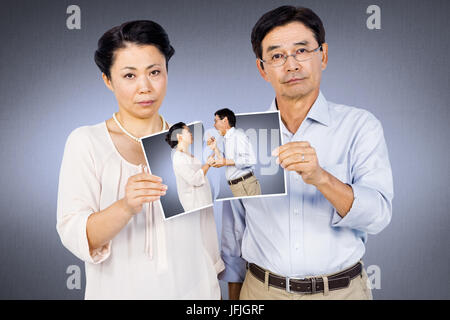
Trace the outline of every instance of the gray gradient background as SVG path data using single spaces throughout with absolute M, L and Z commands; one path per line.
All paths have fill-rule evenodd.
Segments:
M 257 160 L 254 170 L 254 174 L 259 181 L 262 195 L 268 195 L 281 194 L 285 193 L 285 181 L 284 172 L 280 166 L 275 163 L 275 157 L 271 157 L 272 150 L 281 145 L 281 140 L 280 117 L 278 112 L 265 113 L 240 115 L 236 115 L 236 124 L 235 126 L 237 130 L 242 129 L 248 136 Z M 226 166 L 219 169 L 221 171 L 220 190 L 217 199 L 224 199 L 234 197 L 227 182 L 225 174 Z M 267 129 L 265 152 L 259 137 L 263 133 L 260 129 Z M 278 138 L 276 144 L 272 145 L 271 133 L 273 129 L 278 131 Z M 278 170 L 273 174 L 262 174 L 264 167 L 267 171 L 271 166 L 275 166 Z M 263 165 L 260 160 L 266 160 L 269 156 L 272 161 L 268 164 Z M 256 134 L 256 140 L 249 135 L 253 134 L 247 129 L 254 129 Z M 221 150 L 224 150 L 223 139 L 221 136 Z M 260 159 L 261 155 L 265 159 Z
M 125 21 L 135 19 L 152 19 L 161 23 L 168 32 L 177 51 L 170 64 L 168 93 L 161 112 L 173 124 L 182 112 L 185 121 L 204 120 L 205 129 L 213 126 L 211 113 L 223 106 L 235 106 L 238 113 L 268 110 L 274 91 L 258 74 L 250 43 L 250 30 L 261 14 L 282 4 L 293 4 L 311 7 L 324 20 L 329 46 L 329 65 L 323 76 L 322 90 L 326 98 L 335 102 L 362 107 L 374 113 L 382 122 L 390 154 L 395 184 L 392 222 L 382 233 L 369 237 L 365 265 L 378 265 L 381 269 L 381 289 L 373 292 L 375 299 L 450 299 L 449 207 L 450 111 L 449 70 L 448 53 L 450 49 L 448 14 L 450 1 L 379 0 L 323 1 L 180 1 L 2 1 L 0 13 L 0 75 L 1 188 L 0 203 L 0 298 L 82 299 L 84 294 L 84 271 L 82 290 L 67 290 L 65 268 L 74 264 L 83 267 L 83 263 L 62 246 L 56 231 L 56 201 L 59 170 L 66 138 L 75 127 L 102 122 L 118 109 L 115 98 L 105 87 L 93 59 L 97 40 L 106 30 Z M 81 6 L 82 30 L 66 29 L 66 9 L 71 3 Z M 375 3 L 381 7 L 382 30 L 366 29 L 366 7 Z

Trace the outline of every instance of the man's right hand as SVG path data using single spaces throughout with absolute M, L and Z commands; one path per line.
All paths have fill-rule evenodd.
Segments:
M 240 292 L 242 287 L 242 283 L 236 283 L 230 282 L 229 284 L 228 282 L 228 286 L 229 300 L 239 300 Z
M 216 141 L 214 137 L 210 137 L 207 141 L 207 144 L 210 149 L 214 151 L 216 148 Z

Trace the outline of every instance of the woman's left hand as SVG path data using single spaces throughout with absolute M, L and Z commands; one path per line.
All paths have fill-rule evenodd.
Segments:
M 207 163 L 210 167 L 211 166 L 212 166 L 215 160 L 213 156 L 210 156 L 209 158 L 208 156 Z

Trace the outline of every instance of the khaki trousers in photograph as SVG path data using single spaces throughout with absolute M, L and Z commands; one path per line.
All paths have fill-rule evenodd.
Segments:
M 261 190 L 259 182 L 257 178 L 254 175 L 246 179 L 235 184 L 229 185 L 232 193 L 234 197 L 251 196 L 257 195 L 261 195 Z
M 267 275 L 265 283 L 259 280 L 248 270 L 240 293 L 240 300 L 373 300 L 371 290 L 368 284 L 368 277 L 363 267 L 362 274 L 351 280 L 348 287 L 331 291 L 326 287 L 323 292 L 313 294 L 305 293 L 290 293 L 283 289 L 276 288 L 268 285 Z M 323 276 L 324 277 L 328 277 L 333 274 Z

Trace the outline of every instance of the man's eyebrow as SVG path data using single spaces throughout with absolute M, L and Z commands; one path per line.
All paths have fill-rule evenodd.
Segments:
M 121 70 L 125 69 L 138 70 L 134 67 L 127 66 L 121 69 Z M 157 65 L 160 65 L 158 64 L 154 64 L 147 66 L 146 70 L 147 69 L 149 69 Z
M 310 43 L 306 40 L 305 40 L 298 42 L 294 43 L 294 45 L 307 45 Z
M 280 47 L 279 45 L 271 45 L 273 46 L 269 46 L 266 51 L 267 52 L 269 52 L 276 49 Z
M 280 48 L 280 45 L 272 45 L 267 48 L 266 52 L 269 52 L 276 49 Z M 295 46 L 301 45 L 305 45 L 305 46 L 309 44 L 310 43 L 306 40 L 305 40 L 298 42 L 294 43 Z

